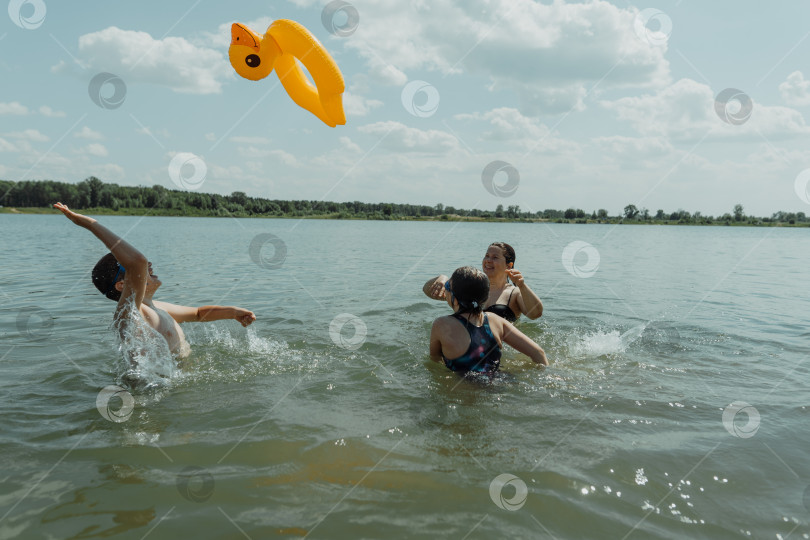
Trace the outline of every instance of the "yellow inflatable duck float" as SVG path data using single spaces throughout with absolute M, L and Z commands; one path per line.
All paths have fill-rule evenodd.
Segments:
M 344 79 L 337 65 L 321 43 L 302 25 L 292 20 L 280 19 L 271 23 L 264 36 L 260 36 L 241 24 L 235 22 L 232 26 L 232 39 L 229 51 L 229 58 L 232 66 L 240 76 L 255 81 L 265 78 L 275 69 L 284 88 L 296 104 L 311 112 L 330 127 L 346 124 L 342 95 L 345 89 Z M 297 61 L 307 68 L 316 86 L 310 83 Z

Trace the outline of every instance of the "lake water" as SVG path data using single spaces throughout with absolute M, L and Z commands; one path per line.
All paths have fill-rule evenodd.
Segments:
M 184 325 L 193 353 L 167 384 L 147 392 L 121 388 L 119 355 L 110 325 L 114 304 L 94 290 L 88 272 L 105 250 L 99 241 L 61 216 L 0 215 L 0 328 L 2 485 L 0 489 L 0 537 L 5 538 L 413 538 L 810 538 L 809 281 L 808 229 L 468 223 L 106 217 L 101 221 L 146 253 L 164 284 L 156 297 L 176 303 L 238 305 L 255 311 L 258 319 L 247 331 L 234 321 Z M 444 303 L 427 300 L 420 288 L 429 277 L 469 264 L 478 266 L 490 241 L 507 241 L 517 248 L 517 267 L 545 303 L 544 317 L 518 326 L 545 349 L 552 365 L 542 370 L 511 349 L 505 350 L 501 374 L 491 381 L 465 380 L 428 360 L 427 343 L 432 319 L 450 312 Z

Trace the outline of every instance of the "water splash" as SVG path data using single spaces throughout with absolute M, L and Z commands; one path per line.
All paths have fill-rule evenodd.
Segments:
M 674 327 L 668 324 L 657 321 L 647 321 L 622 333 L 618 330 L 603 331 L 599 330 L 574 338 L 574 342 L 570 345 L 570 350 L 574 355 L 591 356 L 614 355 L 623 353 L 632 345 L 638 342 L 646 349 L 658 349 L 664 346 L 674 346 L 680 339 L 680 335 Z
M 169 385 L 176 371 L 176 360 L 170 351 L 166 339 L 148 324 L 134 306 L 134 300 L 125 308 L 121 317 L 112 324 L 117 335 L 118 341 L 118 363 L 115 370 L 118 380 L 124 384 L 134 389 L 147 389 Z
M 573 344 L 571 344 L 570 349 L 573 354 L 581 356 L 593 356 L 612 355 L 619 354 L 625 351 L 629 345 L 640 337 L 643 332 L 645 325 L 640 325 L 639 327 L 635 327 L 622 334 L 617 330 L 605 331 L 599 330 L 577 337 Z
M 294 372 L 318 371 L 318 366 L 322 358 L 317 354 L 303 352 L 289 346 L 286 342 L 260 336 L 254 328 L 243 329 L 233 322 L 219 321 L 212 323 L 192 325 L 186 329 L 186 335 L 192 347 L 192 355 L 181 362 L 181 367 L 174 379 L 178 384 L 195 384 L 201 382 L 224 381 L 242 381 L 261 376 Z

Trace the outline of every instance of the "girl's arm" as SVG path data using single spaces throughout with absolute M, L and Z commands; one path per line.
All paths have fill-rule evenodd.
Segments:
M 430 356 L 432 360 L 439 363 L 443 362 L 440 336 L 441 332 L 439 327 L 440 325 L 440 320 L 436 319 L 432 326 L 430 338 Z
M 523 354 L 530 357 L 534 362 L 545 366 L 549 365 L 547 358 L 543 349 L 509 322 L 502 319 L 502 340 Z

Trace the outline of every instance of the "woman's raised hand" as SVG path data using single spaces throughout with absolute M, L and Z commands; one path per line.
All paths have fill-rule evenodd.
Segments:
M 506 269 L 506 272 L 513 284 L 519 288 L 523 286 L 525 282 L 523 276 L 518 270 L 514 269 Z
M 446 298 L 445 284 L 449 278 L 443 275 L 439 275 L 436 279 L 430 289 L 430 297 L 437 300 L 441 300 Z

